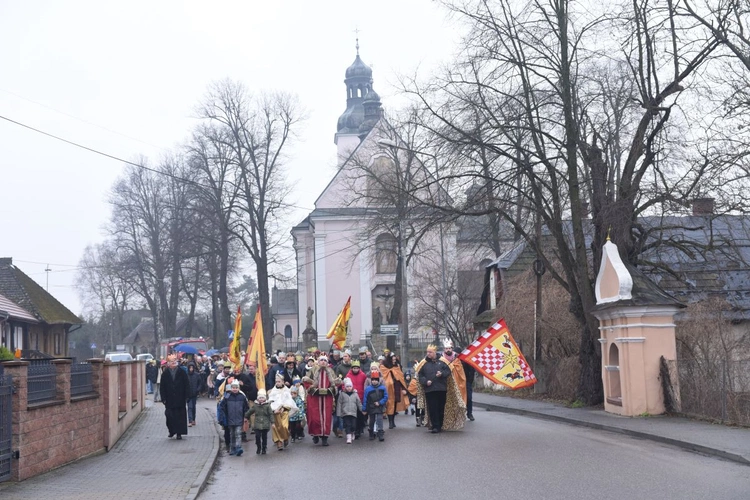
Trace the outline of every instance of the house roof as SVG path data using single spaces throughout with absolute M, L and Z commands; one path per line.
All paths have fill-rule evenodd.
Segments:
M 645 244 L 663 242 L 642 254 L 636 272 L 657 288 L 666 291 L 672 298 L 684 303 L 692 303 L 711 296 L 720 296 L 728 301 L 735 309 L 727 315 L 734 320 L 750 320 L 750 217 L 734 215 L 714 215 L 710 216 L 679 216 L 638 218 L 638 222 L 644 229 L 652 231 Z M 526 243 L 521 243 L 498 258 L 491 266 L 507 270 L 510 275 L 527 269 L 533 259 L 533 251 Z M 681 241 L 691 242 L 689 246 L 698 249 L 681 251 L 676 248 Z M 643 282 L 644 293 L 648 293 L 649 283 Z M 590 239 L 587 232 L 587 248 L 590 248 Z
M 298 296 L 297 289 L 284 289 L 272 288 L 272 298 L 271 311 L 273 315 L 287 315 L 298 314 Z
M 84 322 L 74 314 L 32 279 L 12 264 L 12 258 L 1 258 L 0 263 L 0 292 L 10 300 L 30 313 L 38 320 L 50 324 L 80 324 Z
M 7 313 L 10 318 L 32 323 L 38 323 L 38 320 L 30 313 L 0 293 L 0 312 Z

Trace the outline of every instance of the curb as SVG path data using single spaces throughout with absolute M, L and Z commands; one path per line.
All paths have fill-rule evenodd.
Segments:
M 644 432 L 625 429 L 619 427 L 573 419 L 566 417 L 527 410 L 507 407 L 490 403 L 482 403 L 474 401 L 473 406 L 484 408 L 488 411 L 494 411 L 530 417 L 545 420 L 561 422 L 582 427 L 586 427 L 653 441 L 677 447 L 689 451 L 719 457 L 743 465 L 750 466 L 750 460 L 741 455 L 714 448 Z
M 209 456 L 214 458 L 208 460 L 204 465 L 202 469 L 185 498 L 185 500 L 195 500 L 204 488 L 212 471 L 218 460 L 220 448 L 219 441 L 215 439 L 213 441 L 213 446 Z M 210 408 L 203 408 L 208 412 L 213 420 L 213 414 Z

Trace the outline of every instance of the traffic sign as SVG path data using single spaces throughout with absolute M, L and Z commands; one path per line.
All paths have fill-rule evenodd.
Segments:
M 91 349 L 96 349 L 96 347 L 97 347 L 95 343 L 92 343 L 91 345 Z
M 385 324 L 380 326 L 380 333 L 384 335 L 398 335 L 399 333 L 399 325 L 397 324 Z

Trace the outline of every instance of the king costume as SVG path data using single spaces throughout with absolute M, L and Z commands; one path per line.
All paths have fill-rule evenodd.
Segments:
M 308 432 L 312 437 L 315 444 L 322 439 L 323 446 L 328 446 L 328 437 L 331 433 L 336 387 L 336 376 L 333 370 L 328 365 L 328 360 L 324 355 L 318 359 L 319 364 L 312 369 L 310 377 L 305 377 L 304 381 L 308 387 L 307 410 Z

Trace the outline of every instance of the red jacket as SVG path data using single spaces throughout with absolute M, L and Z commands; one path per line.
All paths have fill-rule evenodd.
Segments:
M 367 379 L 367 376 L 361 369 L 357 375 L 356 375 L 350 370 L 346 376 L 348 378 L 352 381 L 353 386 L 361 400 L 364 396 L 365 383 Z

